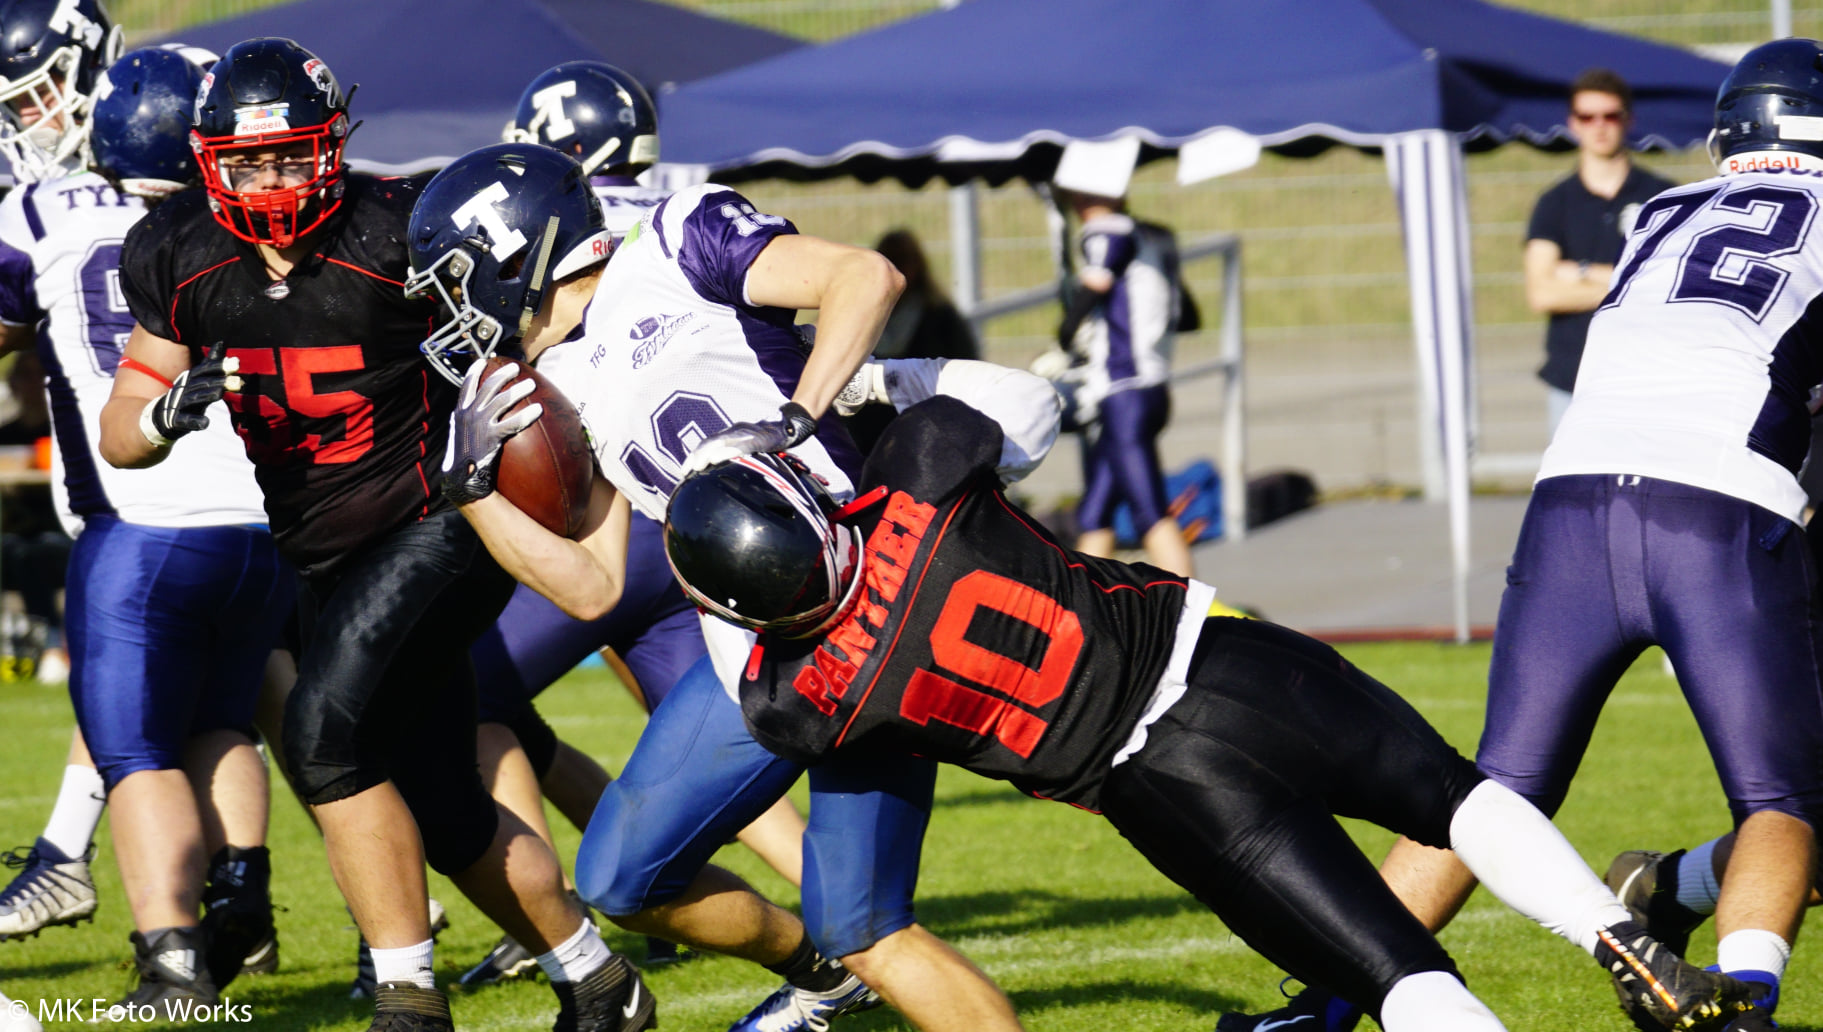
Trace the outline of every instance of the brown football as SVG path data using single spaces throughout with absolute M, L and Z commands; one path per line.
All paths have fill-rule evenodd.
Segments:
M 514 410 L 535 402 L 543 406 L 542 416 L 529 427 L 504 444 L 496 477 L 496 489 L 511 503 L 549 530 L 569 539 L 581 530 L 587 511 L 594 470 L 593 459 L 578 411 L 556 387 L 524 361 L 516 361 L 521 370 L 516 379 L 530 378 L 535 388 Z M 488 359 L 488 372 L 514 359 L 495 357 Z

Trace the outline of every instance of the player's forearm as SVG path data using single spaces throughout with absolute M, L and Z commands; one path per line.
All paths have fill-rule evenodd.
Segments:
M 1550 275 L 1527 274 L 1526 293 L 1529 306 L 1542 314 L 1570 314 L 1591 311 L 1600 306 L 1608 291 L 1614 270 L 1612 265 L 1592 264 L 1584 271 L 1580 263 L 1560 262 Z
M 870 353 L 903 287 L 903 277 L 891 264 L 872 252 L 859 252 L 828 285 L 821 300 L 816 340 L 791 400 L 804 407 L 812 416 L 820 417 Z
M 540 525 L 496 492 L 460 508 L 497 562 L 516 579 L 541 594 L 576 620 L 594 620 L 614 609 L 624 588 L 624 566 L 617 570 L 602 562 L 579 542 L 560 537 Z M 623 555 L 625 528 L 621 530 Z
M 1012 483 L 1029 474 L 1042 462 L 1055 440 L 1060 425 L 1061 401 L 1050 381 L 1030 373 L 984 361 L 906 359 L 885 361 L 887 392 L 895 408 L 902 410 L 939 393 L 961 400 L 998 423 L 1005 436 L 998 471 L 1003 482 Z
M 107 401 L 101 413 L 99 451 L 106 462 L 118 468 L 143 468 L 159 464 L 169 453 L 171 445 L 157 446 L 149 439 L 141 428 L 141 416 L 154 399 L 125 395 L 116 395 Z

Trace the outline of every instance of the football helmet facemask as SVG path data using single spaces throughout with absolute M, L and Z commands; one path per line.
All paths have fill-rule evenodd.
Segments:
M 535 78 L 520 97 L 514 119 L 502 134 L 505 142 L 536 143 L 552 147 L 580 161 L 586 174 L 636 175 L 658 161 L 659 153 L 655 107 L 644 87 L 629 74 L 609 64 L 595 61 L 572 61 L 555 66 Z
M 204 77 L 195 101 L 191 140 L 217 222 L 243 240 L 283 248 L 315 229 L 340 206 L 344 187 L 343 150 L 352 128 L 347 113 L 347 99 L 327 65 L 289 38 L 268 37 L 245 41 L 230 48 Z M 237 162 L 265 162 L 280 169 L 278 185 L 263 190 L 243 177 L 238 186 L 233 167 Z
M 11 162 L 16 180 L 31 183 L 61 176 L 77 164 L 77 156 L 87 132 L 92 93 L 101 72 L 122 52 L 123 35 L 97 0 L 8 0 L 0 5 L 0 152 Z
M 429 182 L 415 204 L 407 230 L 411 270 L 405 285 L 406 295 L 434 297 L 450 315 L 420 346 L 428 361 L 446 378 L 458 384 L 473 357 L 487 358 L 520 340 L 553 283 L 609 258 L 613 244 L 581 166 L 565 155 L 540 145 L 497 144 L 469 153 L 446 167 Z
M 739 626 L 789 637 L 807 637 L 823 631 L 847 611 L 861 585 L 863 553 L 859 530 L 830 520 L 838 507 L 823 483 L 803 463 L 788 454 L 759 454 L 737 458 L 683 479 L 671 496 L 663 535 L 667 559 L 684 592 L 700 608 Z
M 204 72 L 178 49 L 147 48 L 127 53 L 117 60 L 97 82 L 90 119 L 90 166 L 130 195 L 161 198 L 195 183 L 199 169 L 189 142 L 189 116 Z
M 1756 47 L 1741 58 L 1718 90 L 1714 128 L 1709 137 L 1709 154 L 1724 174 L 1761 168 L 1794 167 L 1823 169 L 1823 47 L 1815 40 L 1789 37 Z M 1740 156 L 1754 154 L 1751 160 Z

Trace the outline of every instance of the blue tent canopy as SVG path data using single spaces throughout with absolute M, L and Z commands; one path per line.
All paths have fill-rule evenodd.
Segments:
M 958 6 L 740 68 L 681 87 L 665 111 L 666 160 L 706 165 L 721 182 L 763 177 L 893 176 L 914 184 L 939 174 L 950 180 L 1047 177 L 1067 140 L 1139 136 L 1153 158 L 1219 126 L 1238 129 L 1280 149 L 1318 149 L 1332 142 L 1377 148 L 1388 135 L 1427 129 L 1447 129 L 1474 147 L 1519 139 L 1547 147 L 1563 140 L 1566 86 L 1582 69 L 1600 64 L 1627 77 L 1636 91 L 1636 145 L 1681 148 L 1704 138 L 1723 65 L 1678 49 L 1472 0 L 1143 0 L 968 0 Z
M 348 156 L 369 166 L 400 168 L 429 167 L 497 140 L 527 82 L 547 68 L 564 60 L 601 59 L 627 70 L 648 87 L 663 110 L 674 86 L 802 47 L 800 40 L 648 0 L 299 0 L 218 22 L 188 28 L 171 38 L 221 52 L 238 41 L 259 36 L 290 36 L 327 62 L 345 88 L 360 84 L 351 114 L 366 125 L 350 139 Z

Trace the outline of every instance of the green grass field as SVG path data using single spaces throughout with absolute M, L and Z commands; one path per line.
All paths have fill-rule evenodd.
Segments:
M 1195 902 L 1153 871 L 1100 820 L 1067 807 L 1026 799 L 1005 786 L 946 767 L 924 857 L 919 913 L 924 922 L 964 950 L 1004 986 L 1033 1032 L 1207 1029 L 1224 1008 L 1273 1006 L 1278 975 Z M 1689 715 L 1653 652 L 1618 687 L 1560 824 L 1598 871 L 1621 848 L 1690 846 L 1726 828 L 1722 799 Z M 276 1030 L 364 1030 L 370 1005 L 346 1000 L 356 936 L 332 884 L 318 840 L 294 800 L 275 803 L 272 835 L 283 966 L 277 975 L 238 980 L 228 995 L 252 1008 L 252 1022 L 219 1025 Z M 1598 968 L 1576 950 L 1479 893 L 1444 938 L 1472 985 L 1515 1032 L 1628 1029 Z M 130 987 L 127 912 L 105 831 L 96 868 L 103 901 L 96 923 L 0 945 L 0 990 L 17 999 L 117 997 Z M 40 827 L 56 789 L 71 718 L 61 690 L 6 684 L 0 692 L 13 731 L 0 770 L 12 790 L 0 802 L 0 841 L 28 843 Z M 1351 645 L 1350 658 L 1406 694 L 1459 747 L 1470 750 L 1479 728 L 1488 648 L 1424 644 Z M 775 985 L 769 973 L 736 960 L 705 958 L 649 975 L 665 1030 L 720 1030 Z M 583 670 L 544 695 L 547 711 L 562 735 L 618 769 L 644 720 L 611 676 Z M 548 1029 L 557 1005 L 542 980 L 454 996 L 458 1026 L 468 1032 Z M 449 906 L 453 924 L 437 947 L 438 978 L 449 982 L 484 953 L 498 934 L 445 880 L 433 878 L 433 892 Z M 1790 1029 L 1823 1028 L 1823 984 L 1814 952 L 1799 948 L 1781 1014 Z M 783 904 L 795 904 L 795 891 L 737 846 L 720 858 Z M 839 1023 L 858 1032 L 908 1028 L 884 1009 Z M 1380 829 L 1359 827 L 1358 840 L 1376 860 L 1391 841 Z M 643 941 L 615 929 L 608 941 L 638 961 Z M 561 847 L 572 857 L 579 834 L 558 820 Z M 1696 959 L 1712 960 L 1714 945 L 1704 932 L 1691 950 Z

